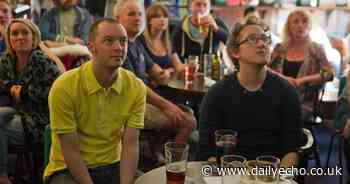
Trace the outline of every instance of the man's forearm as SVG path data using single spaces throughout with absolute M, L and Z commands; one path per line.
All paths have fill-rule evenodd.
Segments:
M 153 90 L 148 87 L 147 88 L 147 102 L 161 109 L 164 109 L 166 106 L 168 102 L 168 101 L 159 95 L 154 92 Z
M 72 133 L 68 134 L 63 134 L 59 135 L 61 146 L 62 153 L 67 166 L 74 180 L 79 184 L 93 184 L 93 182 L 88 172 L 88 170 L 86 166 L 80 153 L 78 138 L 76 133 Z
M 139 145 L 137 141 L 137 144 L 129 145 L 123 145 L 121 162 L 120 173 L 120 178 L 121 184 L 132 184 L 134 181 L 134 179 L 137 168 L 139 157 Z
M 73 178 L 77 183 L 82 184 L 93 184 L 93 182 L 88 172 L 88 170 L 83 161 L 79 152 L 71 152 L 69 153 L 64 155 L 64 158 L 68 168 Z

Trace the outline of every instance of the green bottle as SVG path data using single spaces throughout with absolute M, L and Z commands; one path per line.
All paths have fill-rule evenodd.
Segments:
M 220 58 L 218 54 L 216 54 L 212 57 L 214 57 L 212 61 L 212 79 L 218 81 L 220 80 L 221 76 L 221 63 Z

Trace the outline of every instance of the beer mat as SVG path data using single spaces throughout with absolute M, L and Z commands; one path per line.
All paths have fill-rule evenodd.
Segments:
M 205 83 L 203 84 L 207 87 L 209 87 L 216 83 L 216 81 L 211 79 L 212 78 L 205 77 L 205 81 L 204 79 Z
M 205 184 L 221 184 L 222 182 L 221 176 L 206 176 L 208 177 L 203 177 L 203 178 L 205 182 Z

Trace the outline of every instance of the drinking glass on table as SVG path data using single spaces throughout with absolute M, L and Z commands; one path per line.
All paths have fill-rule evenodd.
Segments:
M 245 166 L 244 163 L 246 162 L 246 158 L 242 156 L 236 155 L 225 155 L 221 157 L 221 165 L 225 172 L 226 173 L 222 174 L 222 184 L 240 184 L 241 182 L 242 177 L 244 174 L 244 170 Z
M 258 171 L 256 179 L 260 182 L 259 183 L 273 184 L 277 184 L 279 181 L 279 175 L 278 170 L 280 166 L 280 159 L 274 156 L 268 155 L 261 155 L 263 156 L 258 156 L 256 159 L 258 163 Z
M 199 65 L 199 57 L 194 55 L 190 55 L 187 60 L 187 62 L 185 68 L 185 81 L 191 81 L 191 83 L 194 79 L 194 76 L 197 71 L 198 71 Z
M 235 150 L 237 142 L 237 132 L 233 130 L 229 129 L 221 129 L 215 131 L 215 135 L 216 153 L 216 157 L 217 165 L 220 166 L 221 164 L 221 157 L 224 155 L 231 155 L 235 153 Z
M 212 63 L 214 56 L 213 54 L 204 54 L 203 63 L 203 71 L 204 77 L 211 78 L 212 72 Z
M 166 170 L 166 174 L 167 184 L 184 184 L 185 180 L 187 166 L 188 152 L 189 148 L 188 144 L 182 144 L 174 142 L 167 142 L 165 145 L 165 156 Z
M 257 160 L 250 160 L 245 162 L 245 166 L 246 170 L 244 178 L 245 183 L 250 184 L 254 184 L 256 180 L 257 172 L 256 168 L 257 168 L 259 164 Z

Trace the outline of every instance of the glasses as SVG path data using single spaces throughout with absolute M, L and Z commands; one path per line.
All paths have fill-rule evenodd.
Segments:
M 257 34 L 254 34 L 250 35 L 245 39 L 238 44 L 239 46 L 247 42 L 250 45 L 256 45 L 258 42 L 260 40 L 264 42 L 264 44 L 271 44 L 272 40 L 271 41 L 271 36 L 268 34 L 263 34 L 259 35 Z

